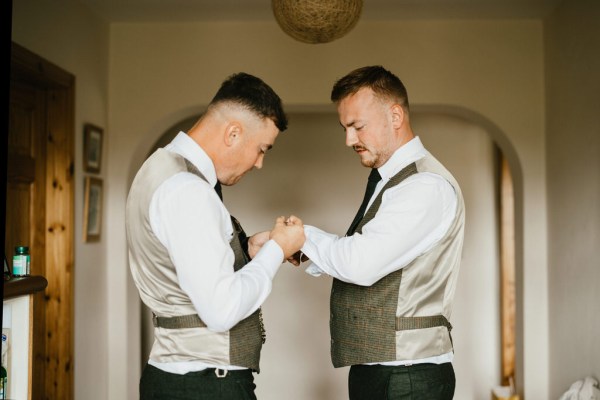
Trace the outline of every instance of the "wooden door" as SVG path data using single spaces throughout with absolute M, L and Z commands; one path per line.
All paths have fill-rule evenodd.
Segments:
M 31 275 L 45 275 L 45 224 L 46 148 L 43 136 L 45 117 L 45 104 L 44 93 L 32 86 L 14 82 L 11 86 L 11 97 L 9 111 L 9 123 L 7 157 L 6 218 L 5 254 L 10 258 L 16 246 L 29 246 L 31 255 Z M 31 367 L 32 381 L 43 384 L 43 363 L 45 351 L 45 341 L 37 340 L 32 343 L 32 358 L 28 361 Z M 42 337 L 45 324 L 44 295 L 42 291 L 34 297 L 32 312 L 33 319 L 32 330 L 33 338 Z
M 32 312 L 31 399 L 73 399 L 72 353 L 73 347 L 73 303 L 72 278 L 73 256 L 73 104 L 74 82 L 73 76 L 14 43 L 11 54 L 11 73 L 7 161 L 6 225 L 5 252 L 9 259 L 17 245 L 29 246 L 31 254 L 31 274 L 44 276 L 49 282 L 45 292 L 35 295 Z

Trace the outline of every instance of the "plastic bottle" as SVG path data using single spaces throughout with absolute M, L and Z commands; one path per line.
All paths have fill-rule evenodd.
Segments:
M 13 276 L 28 276 L 30 273 L 30 260 L 29 247 L 25 246 L 16 246 L 15 249 L 15 253 L 13 257 Z

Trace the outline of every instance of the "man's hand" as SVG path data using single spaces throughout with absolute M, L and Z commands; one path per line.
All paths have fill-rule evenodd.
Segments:
M 277 218 L 274 228 L 270 233 L 269 239 L 275 240 L 282 249 L 284 253 L 284 259 L 288 259 L 302 247 L 305 241 L 304 228 L 301 220 L 294 216 L 286 217 L 281 217 Z
M 302 251 L 299 251 L 295 253 L 289 258 L 286 260 L 295 266 L 299 266 L 301 263 L 309 260 L 309 257 L 305 255 Z
M 248 252 L 251 259 L 253 259 L 265 243 L 269 240 L 270 236 L 270 231 L 264 231 L 255 234 L 248 239 Z

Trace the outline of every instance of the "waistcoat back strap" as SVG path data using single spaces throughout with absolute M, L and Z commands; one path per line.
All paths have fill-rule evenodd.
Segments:
M 178 329 L 189 328 L 206 327 L 206 325 L 200 318 L 197 314 L 192 314 L 180 316 L 170 317 L 158 317 L 153 313 L 152 319 L 154 327 L 158 327 L 168 329 Z
M 397 331 L 419 329 L 429 328 L 441 326 L 445 326 L 450 332 L 452 330 L 452 326 L 445 316 L 441 315 L 436 315 L 434 316 L 408 317 L 396 317 L 396 322 L 395 326 Z

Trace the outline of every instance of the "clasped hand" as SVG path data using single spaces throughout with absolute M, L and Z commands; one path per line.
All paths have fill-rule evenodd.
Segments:
M 281 248 L 284 254 L 284 259 L 298 266 L 300 262 L 295 260 L 294 256 L 300 254 L 299 250 L 303 246 L 305 239 L 303 223 L 298 217 L 292 215 L 288 217 L 282 216 L 277 218 L 274 226 L 272 230 L 258 233 L 249 238 L 249 255 L 253 258 L 263 245 L 270 239 L 274 240 Z

